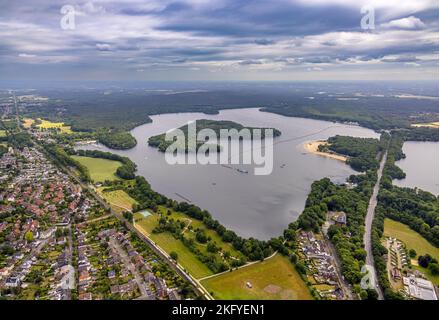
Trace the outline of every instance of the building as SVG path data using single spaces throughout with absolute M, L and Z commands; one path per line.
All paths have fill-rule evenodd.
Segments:
M 434 286 L 430 281 L 420 278 L 413 276 L 403 277 L 403 281 L 405 290 L 408 295 L 413 298 L 421 300 L 438 300 L 437 294 L 436 294 Z

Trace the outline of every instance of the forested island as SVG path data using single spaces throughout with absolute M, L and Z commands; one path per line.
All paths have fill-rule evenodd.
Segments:
M 196 120 L 196 133 L 197 133 L 204 129 L 210 129 L 214 131 L 219 138 L 220 134 L 220 130 L 224 129 L 227 130 L 235 129 L 238 131 L 245 129 L 249 129 L 253 140 L 254 130 L 258 129 L 261 130 L 262 138 L 265 138 L 265 129 L 269 129 L 273 130 L 273 137 L 277 137 L 281 135 L 281 133 L 278 129 L 270 128 L 266 128 L 246 127 L 238 123 L 231 121 L 224 121 L 208 120 L 202 119 L 204 120 Z M 153 136 L 148 139 L 148 144 L 152 147 L 158 148 L 160 152 L 165 152 L 168 147 L 174 142 L 172 141 L 166 141 L 165 138 L 166 134 L 164 133 L 159 135 Z M 183 131 L 186 138 L 185 149 L 188 153 L 188 125 L 181 126 L 179 129 Z M 204 141 L 197 141 L 196 146 L 197 149 L 204 144 Z M 220 146 L 216 145 L 217 151 L 221 151 Z M 235 137 L 239 139 L 239 136 Z

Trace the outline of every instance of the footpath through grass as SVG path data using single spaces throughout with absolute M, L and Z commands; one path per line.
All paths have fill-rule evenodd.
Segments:
M 306 285 L 289 260 L 278 253 L 276 256 L 265 261 L 211 278 L 201 281 L 202 285 L 212 294 L 215 299 L 226 300 L 253 300 L 257 299 L 264 300 L 311 300 L 313 299 Z

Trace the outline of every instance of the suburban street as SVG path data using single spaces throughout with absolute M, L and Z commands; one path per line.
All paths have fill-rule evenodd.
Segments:
M 378 277 L 376 272 L 372 250 L 372 241 L 371 237 L 372 233 L 372 226 L 374 218 L 376 206 L 377 206 L 377 198 L 379 193 L 381 181 L 384 169 L 387 159 L 387 150 L 382 158 L 379 169 L 377 173 L 378 177 L 371 196 L 365 220 L 365 228 L 364 239 L 365 249 L 367 253 L 366 260 L 366 265 L 372 274 L 375 281 L 375 290 L 377 291 L 379 300 L 383 300 L 384 298 L 382 290 L 377 281 Z
M 144 281 L 142 277 L 138 272 L 135 266 L 131 261 L 124 249 L 123 249 L 115 238 L 111 238 L 109 242 L 110 246 L 116 251 L 117 251 L 120 257 L 122 258 L 123 262 L 133 276 L 136 283 L 141 293 L 141 297 L 138 299 L 149 299 L 149 296 L 147 286 Z

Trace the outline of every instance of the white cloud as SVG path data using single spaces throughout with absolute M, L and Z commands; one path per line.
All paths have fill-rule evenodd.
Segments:
M 36 55 L 24 53 L 20 53 L 18 56 L 21 58 L 32 58 L 36 57 Z
M 111 46 L 109 44 L 103 43 L 98 43 L 97 42 L 96 47 L 99 51 L 109 51 L 111 50 Z
M 411 16 L 404 18 L 390 21 L 390 22 L 385 23 L 381 24 L 381 27 L 386 28 L 407 29 L 405 30 L 422 29 L 426 27 L 426 26 L 422 20 L 414 16 Z

